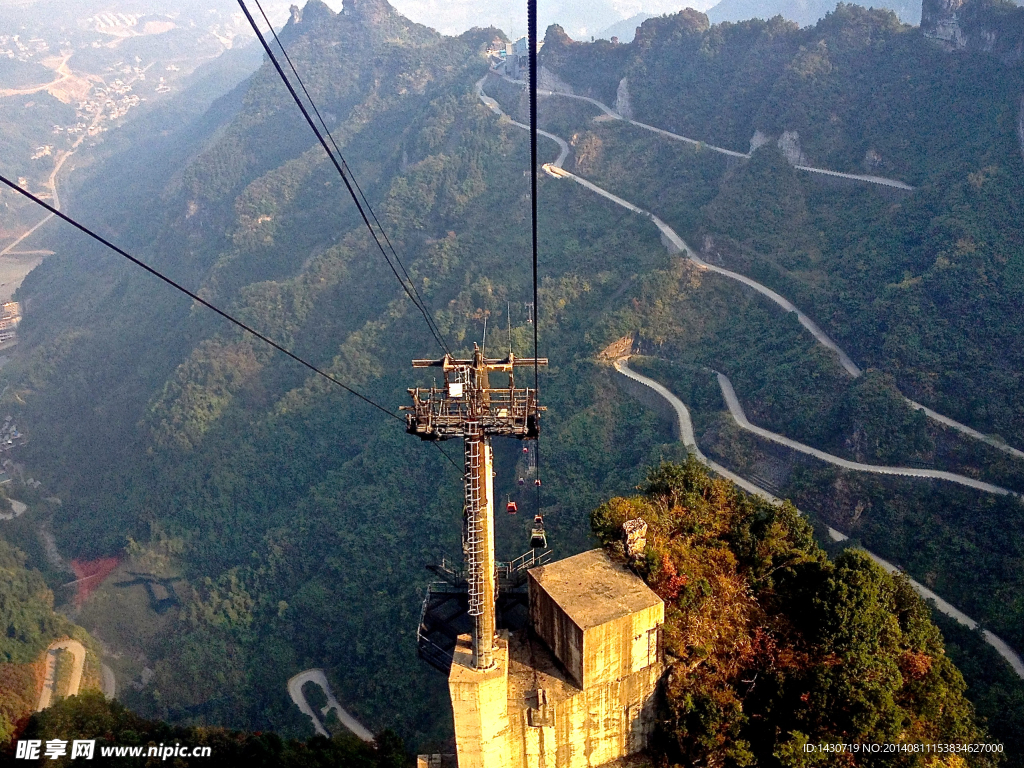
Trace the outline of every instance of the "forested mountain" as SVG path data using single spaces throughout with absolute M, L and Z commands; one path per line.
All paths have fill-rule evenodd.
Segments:
M 35 710 L 43 683 L 45 670 L 44 655 L 50 643 L 63 639 L 73 639 L 83 644 L 86 654 L 82 672 L 81 691 L 98 689 L 100 684 L 100 648 L 85 631 L 54 611 L 54 596 L 39 572 L 25 567 L 26 555 L 0 538 L 0 626 L 3 630 L 0 640 L 0 745 L 4 745 Z M 53 672 L 59 683 L 66 683 L 66 676 L 61 676 L 58 671 Z
M 404 434 L 404 426 L 247 339 L 136 269 L 71 233 L 53 234 L 54 256 L 26 280 L 19 295 L 27 308 L 17 359 L 6 366 L 6 401 L 32 435 L 22 458 L 64 503 L 51 522 L 63 557 L 86 559 L 121 553 L 128 537 L 150 551 L 135 555 L 164 563 L 160 578 L 184 577 L 180 606 L 118 663 L 129 680 L 154 670 L 142 692 L 124 689 L 123 700 L 149 715 L 299 733 L 309 726 L 287 697 L 285 681 L 302 668 L 325 667 L 353 711 L 375 729 L 392 724 L 414 739 L 443 738 L 450 727 L 445 682 L 416 660 L 415 635 L 427 563 L 459 553 L 461 473 L 437 451 Z M 72 211 L 85 222 L 396 413 L 410 385 L 430 382 L 410 369 L 411 358 L 442 354 L 365 233 L 333 170 L 267 63 L 240 93 L 218 102 L 199 134 L 209 138 L 191 157 L 156 154 L 147 165 L 72 200 Z M 478 101 L 472 86 L 487 70 L 481 51 L 495 38 L 493 29 L 449 39 L 400 18 L 383 2 L 362 2 L 344 16 L 312 1 L 285 28 L 281 37 L 448 342 L 464 353 L 480 340 L 487 315 L 504 348 L 509 311 L 516 353 L 530 352 L 526 304 L 530 297 L 527 143 L 517 127 L 497 121 Z M 613 387 L 610 372 L 590 362 L 594 352 L 626 331 L 615 321 L 592 320 L 637 275 L 668 263 L 657 238 L 626 221 L 622 230 L 603 226 L 623 217 L 580 196 L 545 197 L 542 303 L 544 353 L 554 361 L 545 393 L 550 412 L 541 449 L 545 480 L 542 501 L 552 541 L 561 553 L 578 551 L 587 541 L 585 514 L 607 494 L 632 488 L 655 447 L 670 440 L 668 426 Z M 528 549 L 528 520 L 513 518 L 499 523 L 500 554 L 513 557 Z M 518 446 L 499 446 L 499 493 L 517 494 Z M 113 637 L 128 633 L 98 606 L 113 604 L 119 592 L 111 585 L 83 609 Z
M 888 576 L 863 553 L 848 549 L 831 562 L 814 542 L 810 526 L 791 505 L 779 507 L 739 492 L 729 481 L 712 479 L 692 457 L 686 465 L 664 464 L 650 472 L 639 496 L 612 499 L 594 511 L 591 522 L 602 541 L 623 558 L 620 529 L 625 521 L 641 517 L 648 525 L 646 554 L 634 567 L 667 604 L 664 643 L 669 669 L 654 755 L 662 754 L 674 764 L 803 766 L 819 764 L 813 753 L 817 744 L 899 742 L 928 744 L 982 741 L 986 736 L 975 725 L 962 678 L 944 652 L 940 634 L 905 578 Z M 886 764 L 921 765 L 920 759 L 905 754 Z M 989 758 L 975 758 L 975 764 L 984 765 Z
M 646 303 L 664 312 L 660 325 L 645 330 L 653 354 L 676 362 L 647 368 L 697 409 L 698 443 L 729 465 L 778 484 L 774 488 L 907 569 L 1020 646 L 1022 572 L 1017 566 L 1021 551 L 1019 502 L 815 466 L 741 433 L 727 415 L 710 368 L 731 376 L 752 422 L 831 452 L 868 463 L 954 468 L 976 476 L 1001 477 L 1019 489 L 1020 460 L 961 438 L 907 407 L 905 395 L 1021 447 L 1024 442 L 1020 419 L 1018 261 L 1024 251 L 1022 105 L 1024 86 L 1018 48 L 1022 10 L 996 4 L 946 12 L 925 31 L 932 35 L 954 16 L 964 33 L 946 42 L 900 24 L 888 13 L 843 5 L 816 26 L 801 30 L 779 19 L 712 26 L 693 11 L 646 22 L 632 45 L 572 43 L 557 28 L 548 31 L 544 65 L 577 92 L 612 104 L 625 95 L 636 120 L 740 153 L 756 149 L 748 161 L 675 141 L 600 116 L 599 109 L 562 98 L 545 98 L 543 126 L 572 140 L 576 172 L 666 220 L 709 261 L 753 278 L 784 295 L 811 316 L 867 373 L 853 378 L 793 320 L 788 324 L 754 295 L 740 301 L 713 274 L 702 278 L 709 288 L 706 298 L 678 297 L 676 285 L 651 287 Z M 903 180 L 915 188 L 892 196 L 876 183 L 823 183 L 820 176 L 795 169 L 793 163 Z
M 540 505 L 557 555 L 591 545 L 586 516 L 610 497 L 631 494 L 650 465 L 683 455 L 666 421 L 621 390 L 598 354 L 614 341 L 633 337 L 675 388 L 699 394 L 701 439 L 715 435 L 720 456 L 738 461 L 756 454 L 714 421 L 719 406 L 695 371 L 713 367 L 732 375 L 755 417 L 801 439 L 871 460 L 932 462 L 1024 489 L 1022 468 L 921 423 L 898 392 L 1023 445 L 1014 305 L 1020 240 L 1021 158 L 1015 135 L 1020 67 L 979 56 L 954 56 L 885 12 L 843 6 L 809 31 L 780 20 L 715 26 L 693 11 L 646 21 L 632 45 L 579 44 L 549 29 L 543 62 L 577 89 L 614 105 L 623 79 L 638 119 L 745 153 L 756 131 L 769 139 L 748 161 L 658 139 L 581 106 L 545 107 L 545 127 L 572 142 L 574 170 L 661 215 L 715 258 L 788 294 L 874 372 L 853 380 L 794 321 L 666 251 L 650 222 L 575 185 L 544 176 L 541 181 L 540 352 L 553 363 L 544 375 Z M 54 252 L 19 289 L 26 310 L 17 353 L 2 370 L 3 401 L 30 439 L 17 456 L 62 504 L 33 505 L 18 544 L 34 552 L 30 526 L 47 520 L 65 559 L 123 556 L 121 568 L 177 584 L 174 608 L 157 616 L 105 583 L 81 609 L 80 621 L 121 655 L 116 672 L 134 682 L 118 696 L 143 716 L 305 736 L 310 726 L 286 696 L 287 678 L 307 667 L 325 668 L 344 705 L 375 731 L 392 726 L 422 751 L 445 743 L 451 727 L 446 682 L 416 659 L 415 639 L 426 564 L 460 551 L 461 467 L 404 433 L 404 425 L 295 365 L 74 232 L 52 228 L 47 244 Z M 337 176 L 266 61 L 257 73 L 188 128 L 194 146 L 153 144 L 144 161 L 130 152 L 111 158 L 69 205 L 77 218 L 396 414 L 409 386 L 430 384 L 409 361 L 442 353 L 374 247 Z M 341 15 L 314 0 L 293 14 L 280 36 L 445 339 L 459 353 L 482 343 L 532 353 L 527 134 L 482 106 L 473 87 L 488 71 L 482 52 L 499 32 L 476 29 L 452 39 L 401 18 L 384 0 L 354 0 Z M 911 574 L 956 591 L 954 567 L 988 556 L 973 592 L 955 592 L 1012 643 L 1023 648 L 1019 537 L 978 555 L 986 530 L 1015 530 L 1015 500 L 956 495 L 937 483 L 914 486 L 861 487 L 797 464 L 790 474 L 802 508 L 908 555 L 916 551 Z M 866 570 L 854 554 L 828 566 L 806 541 L 800 545 L 822 579 L 860 573 L 905 614 L 884 671 L 892 685 L 903 652 L 939 659 L 938 639 L 897 586 Z M 895 201 L 866 188 L 819 189 L 793 169 L 775 142 L 785 131 L 810 164 L 897 177 L 917 188 Z M 517 499 L 526 515 L 498 520 L 499 557 L 526 550 L 533 495 L 520 491 L 521 446 L 497 443 L 495 496 Z M 952 668 L 937 660 L 955 723 L 973 727 Z M 521 94 L 492 76 L 486 89 L 512 112 Z M 929 526 L 909 525 L 907 507 L 928 509 Z
M 836 4 L 828 0 L 734 0 L 721 0 L 706 10 L 709 20 L 716 24 L 724 22 L 738 22 L 756 18 L 769 19 L 775 16 L 780 16 L 801 26 L 812 25 L 835 9 Z M 921 17 L 921 4 L 912 0 L 889 0 L 871 7 L 891 10 L 905 23 L 918 25 Z

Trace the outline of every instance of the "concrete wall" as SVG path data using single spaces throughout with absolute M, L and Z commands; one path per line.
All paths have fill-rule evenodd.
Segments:
M 664 622 L 664 604 L 660 603 L 595 626 L 581 629 L 542 587 L 529 575 L 528 581 L 530 594 L 530 620 L 533 630 L 547 645 L 579 686 L 585 689 L 610 682 L 657 662 L 657 627 Z
M 509 701 L 509 768 L 594 768 L 640 750 L 646 746 L 654 723 L 655 694 L 662 669 L 660 665 L 654 665 L 619 680 L 577 692 L 574 696 L 548 703 L 548 725 L 530 726 L 529 708 L 523 708 L 521 702 Z
M 585 689 L 606 684 L 641 670 L 657 662 L 657 638 L 658 626 L 664 622 L 664 604 L 659 604 L 620 618 L 585 630 L 583 634 L 583 669 L 582 682 Z
M 502 636 L 495 651 L 495 666 L 485 670 L 472 669 L 469 635 L 460 638 L 449 677 L 459 768 L 596 768 L 645 748 L 654 724 L 656 690 L 663 668 L 658 657 L 658 627 L 664 622 L 664 603 L 638 579 L 599 550 L 593 551 L 529 573 L 531 631 Z
M 508 768 L 509 721 L 507 708 L 508 700 L 508 646 L 505 640 L 499 640 L 494 651 L 494 667 L 482 671 L 472 668 L 472 642 L 469 635 L 460 636 L 449 677 L 449 688 L 453 710 L 459 768 Z
M 583 661 L 584 633 L 565 613 L 545 590 L 539 587 L 532 575 L 528 572 L 530 624 L 533 630 L 547 645 L 580 687 L 584 687 L 584 666 Z

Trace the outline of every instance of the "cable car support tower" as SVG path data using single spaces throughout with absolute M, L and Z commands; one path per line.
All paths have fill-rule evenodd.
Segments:
M 537 389 L 515 387 L 515 368 L 523 366 L 535 367 L 548 364 L 547 358 L 517 358 L 510 352 L 506 359 L 490 359 L 475 345 L 472 359 L 456 359 L 447 354 L 439 360 L 412 360 L 413 368 L 441 368 L 444 378 L 443 387 L 408 389 L 414 405 L 401 407 L 406 412 L 407 432 L 427 441 L 441 441 L 462 437 L 464 445 L 464 519 L 463 546 L 468 574 L 469 613 L 473 618 L 472 647 L 472 667 L 478 670 L 490 669 L 494 663 L 493 653 L 496 628 L 496 566 L 494 548 L 493 478 L 491 440 L 494 435 L 535 441 L 539 434 L 539 417 L 544 408 L 537 403 Z M 491 388 L 490 374 L 508 373 L 508 386 Z

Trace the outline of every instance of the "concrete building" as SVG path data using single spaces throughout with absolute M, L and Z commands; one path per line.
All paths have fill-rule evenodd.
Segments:
M 514 79 L 527 79 L 529 75 L 529 43 L 527 37 L 522 37 L 518 41 L 506 43 L 503 58 L 506 75 Z M 537 47 L 539 52 L 543 45 L 543 40 L 540 40 Z
M 660 657 L 659 632 L 664 620 L 664 602 L 626 567 L 612 560 L 604 550 L 593 550 L 528 572 L 530 631 L 502 636 L 495 649 L 493 666 L 485 670 L 474 669 L 469 635 L 462 637 L 448 678 L 455 722 L 458 768 L 595 768 L 644 748 L 653 726 L 655 693 L 663 668 Z
M 14 343 L 17 337 L 16 330 L 21 320 L 20 302 L 9 301 L 0 305 L 0 344 Z

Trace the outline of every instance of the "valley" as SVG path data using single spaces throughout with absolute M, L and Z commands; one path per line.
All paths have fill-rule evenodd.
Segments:
M 948 51 L 885 13 L 844 6 L 811 29 L 770 21 L 712 27 L 693 10 L 651 19 L 631 44 L 575 43 L 550 28 L 541 61 L 573 94 L 545 87 L 541 100 L 539 304 L 544 426 L 536 455 L 496 440 L 494 496 L 518 507 L 495 522 L 499 559 L 527 549 L 536 513 L 558 558 L 593 547 L 592 511 L 636 492 L 653 467 L 695 455 L 720 475 L 765 500 L 792 499 L 832 557 L 852 569 L 861 547 L 953 619 L 950 650 L 991 733 L 1011 744 L 1024 703 L 1020 493 L 1024 493 L 1018 330 L 1021 159 L 1015 131 L 1022 76 L 1017 64 Z M 430 565 L 460 552 L 460 469 L 405 435 L 395 421 L 261 345 L 67 229 L 47 224 L 7 196 L 6 249 L 29 272 L 14 294 L 27 308 L 18 347 L 0 371 L 0 399 L 29 438 L 15 458 L 43 487 L 8 486 L 28 507 L 0 530 L 46 577 L 61 610 L 92 634 L 116 675 L 117 696 L 134 711 L 184 728 L 210 724 L 303 738 L 353 722 L 370 734 L 390 727 L 423 753 L 449 749 L 452 717 L 445 681 L 416 657 L 416 629 Z M 167 64 L 156 55 L 89 87 L 133 89 L 50 124 L 86 128 L 60 134 L 35 165 L 63 162 L 61 201 L 79 220 L 394 414 L 431 376 L 409 364 L 441 353 L 380 255 L 268 61 L 235 89 L 176 81 L 207 96 L 202 111 L 168 101 L 133 107 L 120 130 L 89 135 Z M 461 356 L 478 344 L 532 355 L 528 150 L 521 84 L 490 74 L 483 53 L 500 33 L 482 29 L 449 38 L 402 18 L 383 0 L 360 0 L 341 15 L 312 0 L 279 33 L 441 338 Z M 43 555 L 38 530 L 51 530 L 62 555 L 87 570 L 114 563 L 79 602 Z M 55 79 L 20 82 L 9 100 L 49 97 L 81 69 L 75 52 Z M 116 26 L 110 50 L 165 34 L 141 18 Z M 25 179 L 56 202 L 56 170 Z M 636 400 L 637 385 L 661 397 Z M 908 105 L 901 113 L 870 100 Z
M 553 179 L 568 178 L 628 210 L 650 219 L 659 229 L 670 252 L 684 254 L 697 265 L 739 281 L 766 296 L 785 311 L 795 313 L 802 324 L 818 342 L 837 355 L 842 366 L 853 377 L 859 376 L 862 372 L 839 347 L 826 336 L 817 325 L 787 300 L 764 286 L 741 275 L 709 265 L 698 257 L 674 231 L 658 218 L 562 168 L 569 151 L 567 143 L 553 134 L 542 132 L 544 136 L 557 142 L 561 152 L 554 162 L 544 164 L 543 168 Z M 716 376 L 729 412 L 738 426 L 762 437 L 824 461 L 850 470 L 946 480 L 1000 495 L 1019 495 L 1004 488 L 961 475 L 935 470 L 904 467 L 882 467 L 854 462 L 834 456 L 752 425 L 747 418 L 727 376 L 711 371 Z M 697 446 L 691 419 L 686 406 L 662 385 L 631 370 L 628 366 L 628 357 L 613 362 L 619 373 L 652 389 L 668 401 L 678 417 L 678 435 L 683 444 L 696 455 L 701 462 L 747 491 L 776 503 L 782 501 L 763 488 L 706 458 Z M 926 599 L 934 601 L 938 610 L 971 629 L 977 628 L 977 623 L 917 581 L 911 580 L 912 585 Z M 1020 677 L 1024 679 L 1024 663 L 1019 654 L 997 636 L 986 630 L 986 639 Z M 967 427 L 933 412 L 929 416 L 966 434 L 986 438 Z M 498 114 L 503 115 L 496 101 L 487 96 L 482 90 L 485 80 L 477 82 L 477 92 L 483 103 Z M 828 534 L 834 541 L 846 541 L 849 537 L 829 526 Z M 580 97 L 600 108 L 604 113 L 622 119 L 606 106 L 592 99 Z M 897 568 L 870 552 L 874 560 L 891 572 L 897 572 Z M 879 180 L 869 177 L 856 179 L 870 183 L 894 184 L 889 180 Z M 1003 444 L 996 444 L 1001 449 L 1016 455 L 1022 452 Z M 924 408 L 908 400 L 917 409 Z M 513 121 L 518 127 L 529 127 Z

